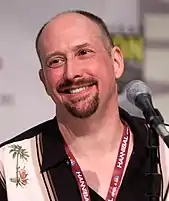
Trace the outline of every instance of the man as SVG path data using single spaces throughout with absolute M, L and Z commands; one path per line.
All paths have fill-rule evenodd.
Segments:
M 59 14 L 43 26 L 38 35 L 36 42 L 36 48 L 41 64 L 41 68 L 39 72 L 40 78 L 44 85 L 47 93 L 56 105 L 56 118 L 48 121 L 29 130 L 1 145 L 0 159 L 1 165 L 1 174 L 0 201 L 18 201 L 22 200 L 41 201 L 53 200 L 66 201 L 77 201 L 84 200 L 101 201 L 105 200 L 110 201 L 114 200 L 121 201 L 125 200 L 136 201 L 144 201 L 149 200 L 145 193 L 149 184 L 146 178 L 148 160 L 145 147 L 146 143 L 147 130 L 144 120 L 132 117 L 118 107 L 117 80 L 122 75 L 124 68 L 123 57 L 119 48 L 113 45 L 111 38 L 103 21 L 96 16 L 90 13 L 82 11 L 70 11 Z

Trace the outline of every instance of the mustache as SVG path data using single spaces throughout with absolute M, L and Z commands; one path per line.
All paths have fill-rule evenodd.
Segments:
M 96 84 L 98 83 L 96 79 L 89 77 L 91 78 L 84 78 L 76 80 L 70 80 L 68 79 L 64 80 L 58 85 L 57 90 L 59 91 L 63 90 L 67 88 L 75 87 L 84 86 Z

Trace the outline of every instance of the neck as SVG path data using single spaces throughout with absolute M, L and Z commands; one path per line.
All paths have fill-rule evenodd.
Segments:
M 96 114 L 92 115 L 90 118 L 82 119 L 75 118 L 71 116 L 71 118 L 69 114 L 64 114 L 62 110 L 62 114 L 64 118 L 58 113 L 57 117 L 59 127 L 64 139 L 70 148 L 72 152 L 81 156 L 88 156 L 92 157 L 94 155 L 98 156 L 109 153 L 116 149 L 119 144 L 121 137 L 123 133 L 123 125 L 120 119 L 119 113 L 118 106 L 114 104 L 112 108 L 112 104 L 111 103 L 111 107 L 107 107 L 107 108 L 102 115 Z

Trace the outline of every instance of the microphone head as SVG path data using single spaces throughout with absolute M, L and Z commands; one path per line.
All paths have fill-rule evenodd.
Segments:
M 134 80 L 130 82 L 125 86 L 125 91 L 127 100 L 133 104 L 135 105 L 136 96 L 137 98 L 138 96 L 138 95 L 142 94 L 146 94 L 151 96 L 151 91 L 150 89 L 143 81 L 139 80 Z

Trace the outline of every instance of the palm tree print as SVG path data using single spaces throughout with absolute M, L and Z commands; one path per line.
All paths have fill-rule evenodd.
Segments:
M 22 148 L 22 146 L 18 145 L 11 145 L 10 148 L 11 148 L 9 152 L 11 155 L 12 153 L 12 158 L 15 159 L 16 159 L 16 177 L 14 178 L 10 178 L 10 181 L 16 183 L 16 187 L 18 187 L 18 185 L 23 186 L 25 186 L 27 184 L 28 180 L 27 175 L 28 177 L 28 175 L 25 169 L 25 165 L 22 169 L 19 164 L 20 160 L 27 161 L 29 156 L 27 150 Z

